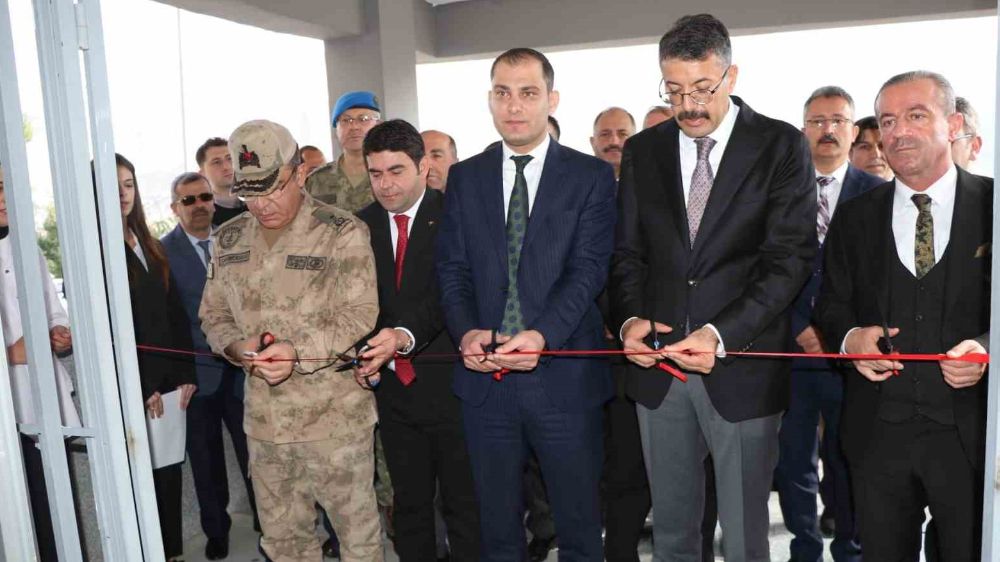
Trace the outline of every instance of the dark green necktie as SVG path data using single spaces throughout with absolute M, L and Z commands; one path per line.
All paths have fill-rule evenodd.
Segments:
M 911 199 L 918 208 L 918 216 L 916 221 L 915 244 L 915 274 L 918 279 L 924 277 L 933 267 L 936 263 L 934 245 L 933 218 L 931 212 L 931 198 L 925 194 L 914 194 Z
M 533 157 L 529 155 L 511 156 L 516 168 L 515 179 L 507 213 L 506 232 L 508 272 L 508 291 L 503 320 L 500 331 L 504 334 L 513 335 L 524 330 L 524 326 L 519 297 L 517 279 L 522 246 L 527 226 L 529 209 L 528 202 L 527 183 L 524 173 L 524 168 Z

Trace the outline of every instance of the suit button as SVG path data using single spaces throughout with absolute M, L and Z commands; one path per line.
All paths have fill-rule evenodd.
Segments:
M 923 315 L 918 313 L 915 317 L 915 320 L 918 322 L 922 321 L 924 319 Z
M 688 286 L 692 287 L 696 287 L 698 285 L 698 281 L 695 279 L 689 279 L 687 282 Z

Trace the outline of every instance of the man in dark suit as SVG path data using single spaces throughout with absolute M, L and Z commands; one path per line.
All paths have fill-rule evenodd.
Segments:
M 605 359 L 541 357 L 535 352 L 601 348 L 604 344 L 602 320 L 595 301 L 605 282 L 612 248 L 614 181 L 612 167 L 600 160 L 559 145 L 546 132 L 547 116 L 556 109 L 559 94 L 552 89 L 554 73 L 546 57 L 535 50 L 519 48 L 502 53 L 491 67 L 490 111 L 503 143 L 450 168 L 446 208 L 437 247 L 437 264 L 446 325 L 466 357 L 456 368 L 454 388 L 460 399 L 480 505 L 482 560 L 512 561 L 525 559 L 522 492 L 522 470 L 529 447 L 537 454 L 554 515 L 560 560 L 600 560 L 602 555 L 598 490 L 602 463 L 602 404 L 613 395 L 609 367 Z M 500 347 L 488 352 L 495 334 Z
M 654 510 L 654 560 L 701 561 L 702 551 L 701 515 L 705 504 L 705 458 L 713 457 L 725 559 L 732 561 L 769 560 L 767 503 L 777 458 L 780 417 L 788 402 L 790 362 L 778 360 L 723 358 L 726 350 L 784 351 L 791 338 L 788 308 L 806 280 L 816 249 L 816 183 L 807 143 L 800 130 L 757 113 L 741 100 L 731 96 L 739 69 L 731 63 L 731 47 L 727 28 L 710 14 L 681 17 L 660 41 L 663 100 L 675 107 L 675 119 L 634 135 L 625 145 L 619 189 L 619 216 L 610 287 L 613 307 L 625 351 L 653 354 L 652 338 L 667 343 L 660 354 L 628 356 L 633 363 L 626 389 L 636 402 Z M 690 374 L 684 384 L 652 366 L 667 358 Z
M 443 211 L 444 194 L 425 185 L 429 166 L 420 133 L 406 121 L 392 120 L 375 126 L 365 137 L 363 149 L 376 202 L 359 211 L 358 215 L 369 227 L 379 287 L 379 317 L 373 332 L 363 340 L 368 349 L 361 353 L 363 364 L 355 373 L 361 386 L 375 389 L 385 455 L 394 488 L 394 547 L 402 562 L 435 560 L 436 554 L 434 503 L 436 489 L 440 489 L 452 560 L 475 561 L 479 555 L 478 511 L 458 400 L 450 390 L 455 361 L 438 357 L 421 361 L 421 354 L 446 355 L 457 351 L 444 327 L 433 260 L 434 244 Z
M 949 142 L 962 133 L 962 114 L 956 113 L 954 92 L 946 79 L 935 73 L 919 71 L 897 75 L 884 84 L 875 101 L 886 156 L 897 178 L 845 204 L 836 214 L 827 239 L 821 295 L 816 310 L 825 340 L 845 353 L 877 354 L 891 349 L 906 353 L 947 353 L 952 359 L 938 362 L 854 361 L 854 371 L 846 376 L 841 432 L 844 452 L 850 466 L 865 558 L 873 560 L 916 560 L 919 554 L 921 525 L 928 505 L 936 525 L 942 561 L 979 560 L 986 392 L 985 365 L 956 359 L 969 352 L 984 353 L 988 334 L 993 180 L 961 171 L 952 161 Z
M 843 385 L 842 376 L 833 363 L 823 359 L 795 359 L 793 363 L 790 405 L 783 418 L 779 436 L 780 446 L 779 462 L 775 475 L 785 525 L 794 536 L 790 545 L 790 560 L 797 562 L 819 562 L 823 556 L 823 539 L 817 514 L 817 493 L 823 488 L 824 512 L 835 521 L 835 536 L 830 550 L 836 562 L 860 562 L 861 553 L 856 534 L 847 468 L 841 452 L 839 430 Z M 846 91 L 836 86 L 825 86 L 814 91 L 805 102 L 803 132 L 808 140 L 815 168 L 818 209 L 816 228 L 821 250 L 814 261 L 812 274 L 792 307 L 792 333 L 795 337 L 794 349 L 801 352 L 822 353 L 830 349 L 813 324 L 812 315 L 822 276 L 822 247 L 831 219 L 839 205 L 882 183 L 882 179 L 852 167 L 848 161 L 849 150 L 858 130 L 853 123 L 854 101 Z M 816 437 L 821 415 L 825 425 L 821 444 Z M 824 468 L 823 484 L 819 481 L 818 458 L 823 458 Z
M 223 424 L 228 430 L 246 487 L 256 526 L 256 510 L 252 488 L 247 470 L 248 451 L 243 426 L 244 375 L 242 370 L 219 358 L 200 356 L 195 358 L 198 389 L 188 408 L 187 449 L 200 510 L 201 526 L 207 538 L 205 557 L 211 561 L 228 557 L 230 521 L 228 512 L 229 491 L 222 435 Z M 190 324 L 190 330 L 195 352 L 212 353 L 200 325 L 198 314 L 212 250 L 210 237 L 214 212 L 213 191 L 205 177 L 196 173 L 183 173 L 174 180 L 171 187 L 172 208 L 180 223 L 161 239 L 170 265 L 171 283 L 176 287 Z

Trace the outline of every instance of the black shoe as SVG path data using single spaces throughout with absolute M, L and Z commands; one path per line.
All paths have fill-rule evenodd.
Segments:
M 209 538 L 205 547 L 205 558 L 208 560 L 221 560 L 228 557 L 229 549 L 229 539 L 228 535 L 220 538 Z
M 528 557 L 530 562 L 543 562 L 548 556 L 549 551 L 553 549 L 556 545 L 556 537 L 552 537 L 548 539 L 543 539 L 535 537 L 537 538 L 532 538 L 528 545 Z
M 820 517 L 819 524 L 820 530 L 823 537 L 829 539 L 833 538 L 835 534 L 835 517 L 827 510 L 825 508 Z
M 450 553 L 446 553 L 442 556 L 437 557 L 437 562 L 450 562 Z
M 331 538 L 328 538 L 322 545 L 322 553 L 324 558 L 331 558 L 340 559 L 340 545 Z

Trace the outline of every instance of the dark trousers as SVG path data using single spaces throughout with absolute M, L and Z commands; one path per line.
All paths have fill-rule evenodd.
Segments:
M 604 550 L 606 560 L 610 562 L 635 562 L 639 560 L 637 549 L 644 523 L 651 506 L 650 493 L 643 459 L 639 428 L 634 402 L 624 396 L 617 396 L 605 405 L 605 429 L 604 510 L 605 537 Z
M 852 459 L 852 473 L 865 560 L 880 562 L 908 562 L 919 560 L 921 533 L 925 507 L 929 507 L 935 522 L 940 550 L 940 559 L 944 562 L 970 562 L 979 560 L 982 513 L 982 467 L 973 467 L 964 451 L 955 427 L 936 423 L 925 418 L 918 417 L 906 422 L 892 423 L 876 420 L 871 430 L 871 440 L 864 459 Z
M 153 470 L 153 480 L 159 515 L 161 535 L 164 549 L 164 556 L 168 559 L 181 556 L 183 552 L 182 513 L 181 505 L 182 489 L 182 463 L 172 465 Z
M 255 524 L 257 520 L 255 500 L 248 472 L 248 455 L 246 437 L 243 428 L 244 407 L 242 400 L 235 395 L 233 385 L 237 384 L 232 376 L 225 372 L 219 386 L 213 394 L 206 395 L 198 394 L 192 398 L 187 411 L 187 450 L 200 511 L 200 522 L 205 535 L 210 538 L 221 539 L 228 536 L 231 525 L 231 519 L 227 511 L 230 498 L 222 431 L 223 425 L 229 432 L 240 471 L 245 484 Z
M 550 540 L 555 537 L 555 526 L 552 515 L 552 510 L 548 498 L 538 459 L 534 453 L 529 451 L 526 460 L 523 482 L 524 490 L 524 499 L 527 512 L 525 523 L 533 538 L 537 538 L 541 540 Z
M 55 538 L 45 484 L 44 471 L 41 452 L 32 438 L 24 435 L 20 435 L 21 446 L 27 484 L 27 489 L 30 503 L 40 562 L 58 562 Z
M 380 402 L 380 427 L 386 460 L 393 485 L 393 512 L 394 548 L 402 562 L 423 562 L 437 560 L 434 507 L 436 490 L 440 487 L 442 513 L 446 525 L 452 560 L 474 562 L 479 556 L 479 515 L 469 458 L 462 426 L 457 410 L 453 419 L 420 420 L 424 416 L 400 416 L 398 409 L 389 414 Z
M 819 440 L 817 434 L 821 414 L 825 422 L 822 447 L 826 453 L 824 469 L 829 485 L 836 530 L 830 552 L 836 562 L 861 562 L 861 550 L 855 527 L 853 505 L 847 465 L 841 452 L 839 431 L 843 393 L 843 376 L 834 370 L 793 370 L 790 405 L 783 418 L 779 435 L 780 454 L 775 476 L 785 526 L 794 536 L 790 544 L 790 559 L 795 562 L 817 562 L 822 560 L 824 546 L 819 526 L 817 501 L 820 485 L 818 473 Z
M 526 558 L 525 530 L 521 519 L 523 512 L 523 475 L 525 459 L 530 449 L 538 456 L 553 512 L 559 544 L 559 560 L 563 562 L 601 560 L 602 554 L 599 497 L 599 484 L 603 458 L 602 409 L 599 405 L 580 412 L 564 412 L 555 407 L 544 391 L 540 377 L 530 374 L 511 374 L 495 384 L 483 404 L 476 406 L 462 403 L 463 416 L 475 483 L 480 505 L 481 539 L 481 561 L 520 561 Z

